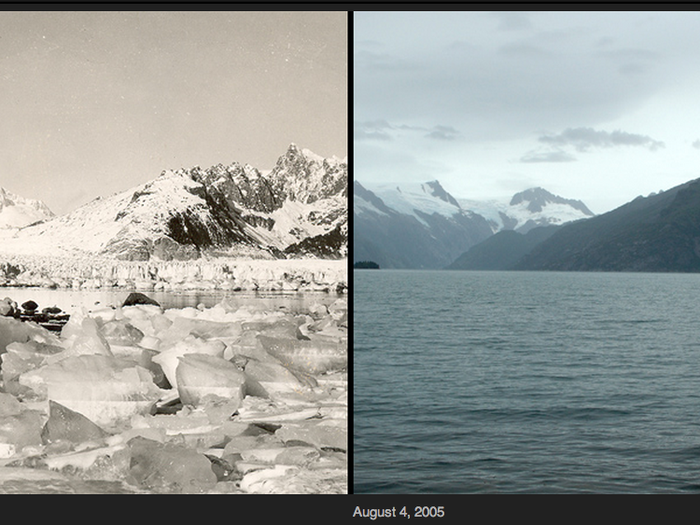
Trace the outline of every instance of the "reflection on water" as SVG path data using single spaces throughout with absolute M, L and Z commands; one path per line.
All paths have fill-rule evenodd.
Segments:
M 208 308 L 213 307 L 224 299 L 235 305 L 242 306 L 253 304 L 263 307 L 276 308 L 284 307 L 291 312 L 303 310 L 315 303 L 329 305 L 342 296 L 334 293 L 314 292 L 302 293 L 264 292 L 198 291 L 153 291 L 141 292 L 154 299 L 165 309 L 175 308 L 196 307 L 201 304 Z M 57 306 L 69 314 L 84 308 L 91 310 L 104 307 L 120 306 L 130 293 L 138 290 L 120 289 L 97 290 L 52 289 L 29 287 L 25 288 L 9 287 L 0 287 L 0 298 L 9 297 L 20 305 L 30 299 L 38 304 L 40 309 L 51 306 Z

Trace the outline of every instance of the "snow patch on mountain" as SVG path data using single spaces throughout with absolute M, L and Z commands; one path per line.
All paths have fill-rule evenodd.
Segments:
M 425 226 L 430 226 L 420 214 L 437 214 L 449 218 L 464 212 L 455 199 L 443 197 L 447 194 L 437 181 L 423 183 L 410 183 L 369 185 L 365 183 L 364 187 L 382 200 L 387 207 L 399 213 L 413 216 Z M 360 212 L 374 210 L 378 213 L 385 214 L 371 203 L 364 200 L 360 203 Z
M 494 233 L 503 230 L 515 230 L 524 233 L 537 226 L 552 225 L 560 225 L 572 221 L 588 218 L 595 215 L 581 201 L 566 199 L 550 193 L 542 188 L 532 188 L 514 195 L 509 202 L 495 201 L 479 201 L 464 199 L 457 199 L 461 206 L 485 217 L 492 226 Z

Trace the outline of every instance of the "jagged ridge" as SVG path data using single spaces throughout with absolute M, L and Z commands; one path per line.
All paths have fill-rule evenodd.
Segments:
M 13 239 L 7 239 L 4 251 L 14 253 L 45 253 L 47 246 L 43 239 L 52 238 L 51 248 L 64 255 L 95 254 L 130 260 L 160 259 L 164 260 L 197 258 L 203 254 L 236 256 L 244 255 L 262 258 L 287 257 L 296 252 L 292 249 L 285 254 L 284 250 L 309 238 L 321 239 L 347 221 L 347 162 L 335 158 L 325 159 L 292 144 L 267 176 L 251 166 L 237 163 L 226 166 L 220 164 L 204 170 L 198 166 L 189 169 L 167 170 L 150 182 L 104 199 L 98 198 L 69 214 L 24 230 Z M 335 258 L 337 250 L 328 248 L 317 252 Z

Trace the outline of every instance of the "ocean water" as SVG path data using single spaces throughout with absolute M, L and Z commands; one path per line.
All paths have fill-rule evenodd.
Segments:
M 353 284 L 353 335 L 354 493 L 700 493 L 700 275 L 682 274 L 355 270 Z

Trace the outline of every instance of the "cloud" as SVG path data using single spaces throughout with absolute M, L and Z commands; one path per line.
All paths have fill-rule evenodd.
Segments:
M 538 138 L 540 142 L 557 146 L 573 146 L 578 152 L 586 152 L 592 147 L 596 147 L 607 148 L 621 146 L 641 146 L 653 151 L 665 147 L 665 143 L 653 139 L 649 136 L 629 133 L 618 130 L 612 132 L 598 131 L 591 128 L 568 128 L 558 135 L 545 135 Z
M 542 152 L 540 151 L 531 151 L 521 157 L 520 162 L 526 163 L 563 162 L 570 162 L 578 160 L 574 156 L 560 149 Z
M 697 148 L 695 149 L 700 149 L 700 139 L 697 140 L 696 140 L 692 143 L 692 147 Z
M 386 131 L 394 128 L 389 123 L 384 120 L 362 122 L 354 121 L 354 131 L 353 136 L 354 140 L 380 140 L 387 141 L 392 140 L 392 136 Z
M 459 131 L 450 126 L 436 125 L 431 128 L 421 126 L 402 124 L 391 124 L 384 119 L 369 121 L 354 121 L 354 141 L 369 140 L 390 141 L 394 139 L 396 131 L 418 132 L 424 133 L 426 138 L 449 141 L 454 140 L 460 136 Z
M 439 140 L 448 140 L 446 141 L 454 140 L 460 135 L 458 131 L 453 127 L 449 126 L 436 125 L 430 132 L 425 135 L 426 137 Z

